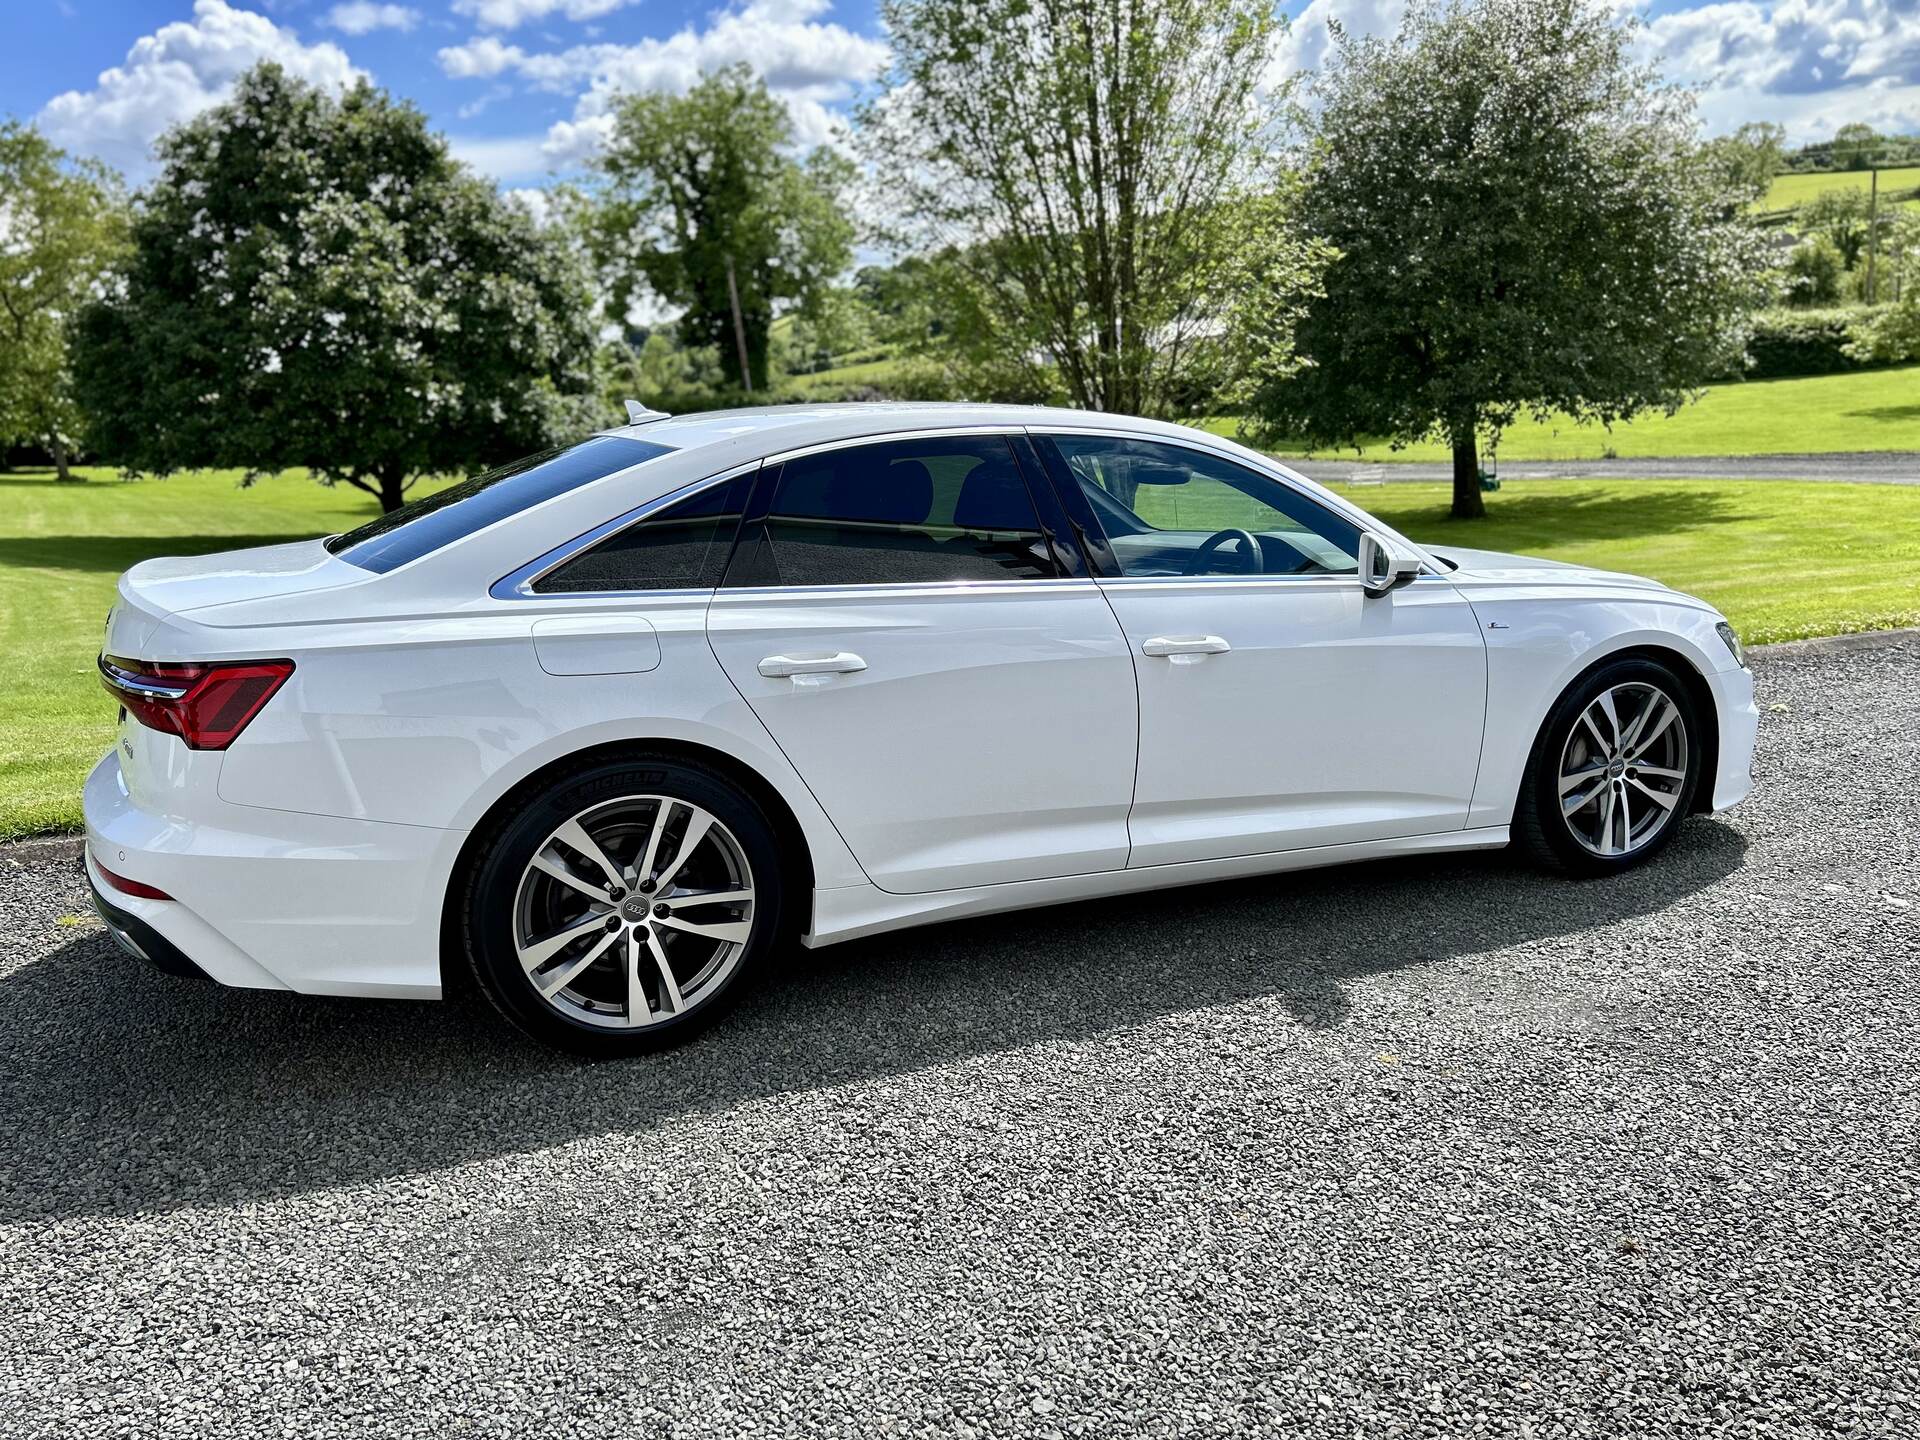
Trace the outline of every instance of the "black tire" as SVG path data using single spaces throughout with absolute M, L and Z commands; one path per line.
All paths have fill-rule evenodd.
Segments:
M 681 758 L 636 756 L 589 763 L 554 778 L 547 787 L 512 810 L 482 842 L 459 897 L 463 948 L 475 985 L 505 1019 L 542 1043 L 579 1054 L 613 1057 L 649 1052 L 680 1043 L 712 1025 L 734 1003 L 784 934 L 785 886 L 774 828 L 758 804 L 724 774 Z M 542 878 L 527 873 L 536 855 L 563 824 L 576 817 L 639 804 L 654 795 L 704 810 L 725 828 L 747 868 L 752 896 L 747 939 L 713 983 L 686 999 L 684 1010 L 630 1029 L 590 1023 L 569 987 L 555 1004 L 542 997 L 519 958 L 514 929 L 532 895 L 523 897 L 522 885 L 542 886 Z M 623 962 L 609 954 L 577 983 L 604 989 L 624 977 Z M 652 991 L 649 1013 L 668 1009 L 657 980 L 642 967 Z M 580 957 L 599 935 L 593 928 L 560 956 Z M 637 865 L 637 854 L 616 853 L 610 841 L 606 853 L 621 867 Z M 669 950 L 685 937 L 660 929 L 659 935 Z M 628 898 L 649 910 L 637 884 Z M 651 921 L 623 921 L 622 935 Z M 574 886 L 554 892 L 574 900 Z M 568 925 L 592 917 L 586 909 Z M 622 919 L 618 905 L 608 921 Z
M 1645 862 L 1669 845 L 1691 808 L 1701 779 L 1701 760 L 1706 751 L 1705 731 L 1689 690 L 1669 665 L 1647 658 L 1629 658 L 1601 665 L 1574 683 L 1555 703 L 1536 738 L 1520 787 L 1514 826 L 1515 841 L 1532 860 L 1546 868 L 1584 876 L 1608 876 Z M 1674 802 L 1667 817 L 1644 840 L 1616 855 L 1600 855 L 1583 843 L 1562 811 L 1560 788 L 1561 763 L 1583 714 L 1602 694 L 1622 686 L 1653 687 L 1675 706 L 1685 739 L 1684 776 L 1673 792 Z

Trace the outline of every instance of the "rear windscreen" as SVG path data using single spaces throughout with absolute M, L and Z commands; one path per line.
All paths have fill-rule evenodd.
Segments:
M 342 559 L 376 573 L 386 573 L 520 511 L 634 465 L 671 452 L 671 447 L 627 437 L 599 436 L 574 446 L 545 451 L 484 473 L 396 509 L 356 529 L 325 541 L 327 548 Z

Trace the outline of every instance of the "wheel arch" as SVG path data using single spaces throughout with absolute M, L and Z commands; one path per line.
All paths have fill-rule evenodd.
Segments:
M 1638 659 L 1658 662 L 1671 671 L 1681 683 L 1701 720 L 1701 783 L 1696 787 L 1691 809 L 1693 814 L 1712 810 L 1713 779 L 1718 770 L 1720 740 L 1720 718 L 1711 685 L 1693 657 L 1674 645 L 1641 639 L 1589 659 L 1554 691 L 1538 723 L 1529 753 L 1529 764 L 1522 769 L 1519 785 L 1523 786 L 1553 713 L 1563 697 L 1597 671 L 1616 662 Z M 1520 792 L 1516 786 L 1516 810 Z
M 816 875 L 813 855 L 805 829 L 789 803 L 772 782 L 738 757 L 711 746 L 684 739 L 625 739 L 602 742 L 553 758 L 519 779 L 492 802 L 464 839 L 449 872 L 441 906 L 439 961 L 443 990 L 448 993 L 465 982 L 466 966 L 457 963 L 460 921 L 455 898 L 503 818 L 565 772 L 603 762 L 645 758 L 662 758 L 696 763 L 717 772 L 741 787 L 763 810 L 772 824 L 789 884 L 788 930 L 798 933 L 810 932 Z

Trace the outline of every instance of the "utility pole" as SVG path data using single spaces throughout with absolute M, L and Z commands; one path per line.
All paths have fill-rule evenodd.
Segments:
M 726 262 L 727 275 L 734 330 L 743 389 L 749 397 L 753 391 L 745 329 L 733 257 L 729 252 Z
M 1878 165 L 1870 168 L 1870 198 L 1866 288 L 1866 299 L 1868 304 L 1875 303 L 1876 295 L 1877 217 L 1877 189 Z

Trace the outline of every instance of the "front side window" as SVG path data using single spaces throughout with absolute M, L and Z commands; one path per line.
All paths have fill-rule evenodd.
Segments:
M 764 519 L 745 528 L 726 576 L 727 586 L 800 586 L 984 581 L 1053 578 L 1058 572 L 1025 481 L 1006 440 L 1000 437 L 954 437 L 900 440 L 835 450 L 788 461 L 779 470 Z
M 481 474 L 403 506 L 360 527 L 324 542 L 333 554 L 364 569 L 383 574 L 537 504 L 650 459 L 672 453 L 672 447 L 619 436 L 599 436 L 574 446 L 546 451 Z
M 706 589 L 716 586 L 739 520 L 741 507 L 752 478 L 750 474 L 715 484 L 614 533 L 552 569 L 533 582 L 531 589 L 540 594 Z
M 1050 437 L 1066 471 L 1085 496 L 1106 535 L 1122 574 L 1131 577 L 1357 574 L 1359 528 L 1284 484 L 1220 457 L 1178 445 L 1123 438 L 1061 435 Z

